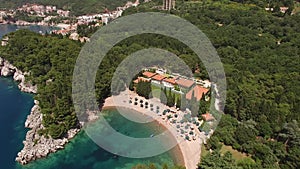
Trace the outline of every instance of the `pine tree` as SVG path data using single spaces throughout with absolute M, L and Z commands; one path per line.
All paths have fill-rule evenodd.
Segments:
M 171 90 L 170 88 L 167 96 L 167 106 L 172 107 L 175 105 L 175 95 L 174 97 L 171 91 Z
M 140 96 L 145 97 L 147 99 L 149 99 L 151 94 L 151 83 L 149 82 L 140 81 L 137 85 L 136 89 L 136 93 Z
M 187 107 L 187 103 L 186 96 L 184 93 L 181 97 L 181 105 L 180 109 L 183 111 L 185 111 Z
M 152 95 L 151 90 L 152 92 L 151 83 L 149 82 L 145 82 L 145 98 L 150 99 L 148 98 L 152 98 Z
M 190 107 L 191 113 L 193 117 L 197 117 L 198 115 L 199 104 L 196 97 L 194 96 L 194 92 L 193 90 L 192 96 L 189 107 Z
M 199 103 L 199 110 L 198 111 L 199 115 L 204 114 L 208 111 L 209 111 L 209 108 L 210 102 L 205 101 L 205 96 L 204 93 Z
M 179 96 L 176 101 L 176 108 L 182 109 L 181 108 L 181 98 Z
M 129 90 L 134 91 L 134 87 L 133 82 L 132 80 L 129 85 Z
M 175 105 L 176 101 L 175 93 L 172 93 L 172 98 L 171 99 L 172 103 L 171 101 L 172 105 L 171 107 L 173 107 Z
M 167 97 L 166 92 L 166 88 L 162 89 L 161 87 L 160 98 L 161 103 L 165 104 L 166 106 L 167 102 Z

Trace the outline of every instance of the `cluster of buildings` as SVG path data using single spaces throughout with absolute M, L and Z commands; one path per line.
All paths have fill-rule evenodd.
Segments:
M 66 10 L 59 9 L 55 6 L 47 6 L 36 4 L 26 4 L 14 10 L 12 10 L 0 11 L 0 23 L 4 24 L 8 24 L 13 23 L 17 25 L 29 25 L 33 24 L 40 25 L 49 25 L 49 21 L 54 18 L 63 17 L 70 17 L 70 11 Z M 31 23 L 21 20 L 17 20 L 13 19 L 19 14 L 17 13 L 23 13 L 29 16 L 35 16 L 43 18 L 44 19 L 40 22 L 38 23 Z M 8 20 L 3 19 L 5 18 L 9 18 L 7 17 L 11 18 Z
M 155 69 L 155 71 L 150 71 L 146 69 L 146 70 L 143 71 L 142 76 L 137 77 L 133 82 L 136 84 L 140 82 L 141 81 L 145 81 L 150 82 L 154 85 L 159 87 L 171 89 L 173 92 L 181 94 L 185 94 L 187 100 L 191 100 L 193 96 L 194 97 L 195 97 L 197 101 L 200 101 L 202 97 L 206 95 L 209 91 L 209 89 L 211 86 L 211 82 L 207 81 L 209 80 L 204 80 L 204 81 L 192 78 L 189 78 L 175 73 L 169 74 L 167 74 L 167 71 L 163 69 Z
M 211 82 L 208 80 L 201 80 L 193 78 L 189 78 L 175 73 L 168 73 L 166 69 L 152 68 L 150 69 L 144 69 L 139 77 L 133 80 L 133 84 L 137 84 L 142 81 L 149 82 L 153 85 L 162 88 L 167 88 L 172 90 L 170 91 L 177 93 L 186 98 L 187 101 L 191 101 L 193 97 L 199 102 L 203 97 L 207 102 L 210 98 L 206 97 L 211 87 Z M 171 123 L 176 125 L 177 129 L 181 136 L 188 140 L 194 140 L 197 136 L 194 129 L 189 127 L 193 127 L 197 128 L 207 136 L 212 131 L 211 127 L 213 123 L 216 119 L 211 113 L 207 112 L 201 115 L 202 120 L 198 119 L 198 117 L 192 117 L 190 108 L 181 111 L 179 108 L 171 107 L 166 108 L 163 112 L 159 109 L 155 109 L 150 106 L 150 110 L 157 113 L 163 120 L 168 119 Z M 139 106 L 140 102 L 132 100 L 128 103 Z M 148 106 L 144 105 L 141 108 L 148 109 Z M 182 119 L 185 119 L 185 123 L 182 123 Z M 150 101 L 154 101 L 151 98 Z M 188 118 L 185 116 L 191 116 Z
M 88 25 L 96 27 L 101 25 L 105 25 L 109 23 L 111 21 L 121 16 L 124 10 L 130 7 L 135 7 L 139 5 L 139 0 L 137 0 L 133 3 L 134 2 L 129 1 L 122 7 L 117 7 L 117 9 L 113 11 L 106 10 L 103 12 L 105 13 L 84 15 L 76 17 L 76 23 L 68 24 L 59 23 L 61 24 L 56 25 L 61 28 L 61 30 L 55 31 L 53 33 L 65 35 L 69 34 L 70 35 L 70 39 L 84 41 L 88 41 L 90 40 L 86 37 L 79 37 L 79 35 L 76 31 L 78 25 Z
M 77 18 L 78 24 L 88 24 L 92 22 L 99 22 L 101 19 L 101 21 L 103 24 L 107 24 L 108 22 L 121 16 L 122 16 L 123 11 L 127 9 L 128 8 L 132 7 L 136 7 L 140 4 L 139 0 L 137 0 L 134 2 L 128 1 L 125 5 L 121 7 L 117 7 L 116 10 L 112 11 L 107 10 L 107 9 L 101 14 L 96 14 L 88 15 L 78 16 Z
M 10 22 L 5 20 L 8 18 L 13 18 L 14 14 L 14 11 L 12 10 L 8 10 L 10 11 L 0 11 L 0 24 L 6 24 L 8 22 Z
M 121 16 L 122 16 L 123 10 L 116 10 L 114 11 L 109 11 L 105 13 L 99 14 L 95 14 L 79 16 L 75 19 L 77 19 L 77 24 L 81 25 L 82 24 L 89 24 L 94 22 L 98 23 L 99 22 L 103 23 L 105 25 L 109 24 L 107 23 L 109 22 Z
M 26 4 L 12 11 L 0 11 L 0 23 L 6 24 L 7 23 L 12 23 L 4 20 L 4 16 L 6 19 L 9 14 L 13 19 L 16 12 L 22 12 L 32 16 L 36 16 L 43 17 L 42 21 L 38 23 L 30 23 L 22 20 L 14 21 L 15 24 L 20 25 L 29 25 L 33 24 L 42 25 L 47 25 L 59 27 L 62 30 L 57 30 L 52 32 L 52 33 L 64 35 L 70 35 L 70 38 L 74 40 L 88 41 L 88 37 L 79 37 L 77 30 L 78 25 L 83 25 L 83 24 L 95 27 L 108 24 L 111 21 L 121 16 L 124 10 L 131 7 L 136 7 L 140 4 L 140 0 L 136 0 L 135 2 L 128 1 L 125 5 L 121 7 L 117 7 L 115 11 L 110 11 L 106 9 L 103 13 L 97 14 L 91 14 L 79 16 L 75 18 L 67 19 L 70 15 L 70 11 L 59 9 L 55 6 L 48 5 L 32 4 Z M 175 0 L 163 0 L 163 10 L 170 10 L 175 8 Z M 57 18 L 62 17 L 66 18 L 59 23 L 52 23 L 53 19 Z M 170 88 L 174 83 L 171 81 L 165 83 L 166 85 L 170 84 Z M 144 0 L 144 2 L 148 2 L 151 0 Z
M 137 0 L 133 3 L 134 2 L 129 1 L 122 7 L 117 7 L 117 9 L 113 11 L 106 10 L 103 12 L 105 13 L 84 15 L 76 17 L 76 23 L 69 24 L 65 24 L 61 23 L 55 26 L 62 28 L 60 29 L 62 30 L 54 31 L 53 33 L 65 35 L 69 34 L 71 39 L 75 40 L 79 40 L 83 42 L 85 41 L 89 41 L 89 38 L 85 37 L 79 37 L 79 35 L 76 31 L 78 25 L 88 25 L 92 27 L 98 27 L 96 26 L 106 25 L 111 21 L 121 16 L 124 10 L 130 7 L 135 7 L 139 5 L 139 0 Z
M 69 17 L 70 15 L 70 11 L 67 11 L 59 9 L 58 10 L 56 6 L 47 6 L 36 4 L 26 4 L 21 7 L 17 8 L 17 11 L 24 12 L 30 14 L 39 16 L 43 17 L 47 14 L 51 13 L 55 13 L 62 17 Z

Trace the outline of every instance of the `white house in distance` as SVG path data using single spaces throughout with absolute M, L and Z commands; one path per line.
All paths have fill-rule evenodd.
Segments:
M 280 12 L 282 13 L 286 13 L 286 11 L 290 8 L 286 7 L 280 7 Z

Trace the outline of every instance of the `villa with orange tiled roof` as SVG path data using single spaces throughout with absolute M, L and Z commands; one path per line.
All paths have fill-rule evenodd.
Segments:
M 158 73 L 148 72 L 150 71 L 146 71 L 142 73 L 143 75 L 144 76 L 148 78 L 151 78 L 157 74 Z
M 207 121 L 212 121 L 216 119 L 209 113 L 205 113 L 207 114 L 203 114 L 201 115 L 204 120 Z
M 189 91 L 195 84 L 196 83 L 192 80 L 190 80 L 185 78 L 179 77 L 181 78 L 177 78 L 176 81 L 177 85 L 181 88 L 181 92 L 182 91 L 185 93 Z
M 199 85 L 196 85 L 195 87 L 186 94 L 186 98 L 187 100 L 191 100 L 192 98 L 193 93 L 194 93 L 194 97 L 196 97 L 197 101 L 200 101 L 203 95 L 206 95 L 208 92 L 210 90 Z
M 164 78 L 162 82 L 164 86 L 170 88 L 175 88 L 173 87 L 177 84 L 174 78 L 165 78 L 165 80 Z
M 159 71 L 156 70 L 155 73 L 146 69 L 144 69 L 146 70 L 142 73 L 143 77 L 139 77 L 133 81 L 136 85 L 139 81 L 147 81 L 152 83 L 153 85 L 164 88 L 164 87 L 169 88 L 174 92 L 178 94 L 186 94 L 186 96 L 185 96 L 187 100 L 191 100 L 193 96 L 193 94 L 197 101 L 200 101 L 204 95 L 206 95 L 209 91 L 208 85 L 209 87 L 210 85 L 208 82 L 199 80 L 191 79 L 187 77 L 182 76 L 179 74 L 171 74 L 169 75 L 164 72 L 168 72 L 167 71 L 163 69 L 159 69 Z
M 165 76 L 158 74 L 157 74 L 150 79 L 152 79 L 151 82 L 153 82 L 153 83 L 161 85 L 162 84 L 162 80 L 166 78 Z
M 150 79 L 149 79 L 142 77 L 138 77 L 137 79 L 132 82 L 136 84 L 142 81 L 145 82 L 150 82 Z

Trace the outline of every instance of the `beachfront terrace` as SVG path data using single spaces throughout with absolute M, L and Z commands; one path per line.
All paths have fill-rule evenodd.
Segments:
M 201 152 L 201 145 L 206 142 L 206 140 L 209 136 L 203 131 L 199 131 L 201 125 L 205 123 L 197 118 L 192 118 L 191 114 L 188 110 L 184 111 L 180 111 L 174 107 L 169 107 L 161 103 L 160 99 L 156 98 L 146 99 L 144 97 L 138 96 L 134 91 L 125 90 L 118 95 L 114 95 L 106 99 L 103 108 L 104 109 L 111 107 L 121 107 L 125 108 L 132 109 L 140 113 L 144 118 L 145 122 L 151 122 L 155 120 L 160 124 L 164 126 L 167 130 L 171 132 L 176 139 L 181 151 L 184 158 L 184 162 L 187 169 L 195 169 L 197 166 Z
M 140 112 L 142 112 L 151 117 L 155 117 L 155 119 L 161 122 L 172 126 L 177 132 L 176 137 L 180 137 L 186 140 L 191 141 L 195 141 L 201 139 L 200 136 L 205 134 L 203 132 L 202 135 L 198 128 L 202 125 L 203 121 L 199 121 L 198 117 L 192 117 L 190 111 L 182 111 L 173 107 L 169 107 L 161 103 L 159 99 L 155 98 L 150 99 L 146 99 L 137 95 L 136 93 L 130 91 L 126 91 L 131 94 L 126 94 L 123 91 L 119 96 L 113 96 L 118 98 L 122 100 L 122 107 L 126 107 L 134 109 Z M 127 96 L 121 99 L 120 96 Z M 117 100 L 119 99 L 114 99 Z

